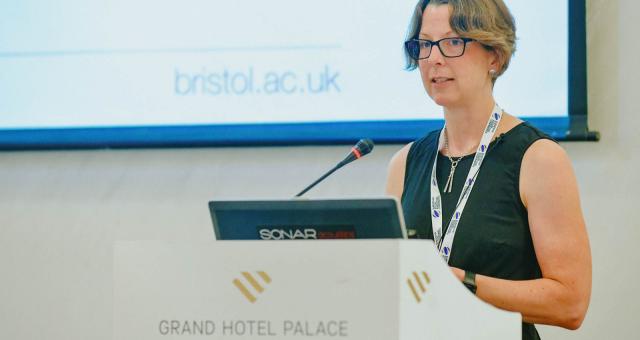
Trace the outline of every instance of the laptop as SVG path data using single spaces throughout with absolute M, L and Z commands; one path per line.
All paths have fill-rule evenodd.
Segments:
M 237 201 L 211 201 L 209 204 L 216 240 L 306 240 L 329 239 L 366 239 L 407 238 L 401 207 L 395 198 L 382 198 L 352 199 L 304 199 Z

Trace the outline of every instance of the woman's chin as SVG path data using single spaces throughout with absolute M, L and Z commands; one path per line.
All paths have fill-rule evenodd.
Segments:
M 438 105 L 444 107 L 452 105 L 455 101 L 449 96 L 448 96 L 441 94 L 436 94 L 431 96 L 432 100 Z

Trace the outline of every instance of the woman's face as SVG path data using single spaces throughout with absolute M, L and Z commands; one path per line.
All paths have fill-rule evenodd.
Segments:
M 433 46 L 429 57 L 419 61 L 419 67 L 424 87 L 431 98 L 439 105 L 451 108 L 469 105 L 476 100 L 492 93 L 492 83 L 489 71 L 493 69 L 498 70 L 496 53 L 486 50 L 479 42 L 468 42 L 463 55 L 459 57 L 449 58 L 443 56 L 437 46 Z M 450 37 L 460 37 L 451 28 L 449 22 L 451 9 L 449 5 L 428 5 L 423 12 L 421 29 L 419 33 L 419 38 L 434 41 Z

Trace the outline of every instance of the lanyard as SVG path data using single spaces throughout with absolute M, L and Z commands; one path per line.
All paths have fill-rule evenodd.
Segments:
M 442 222 L 442 206 L 441 197 L 437 182 L 436 174 L 437 154 L 441 148 L 445 128 L 442 129 L 439 137 L 438 148 L 434 162 L 431 177 L 431 217 L 434 240 L 438 248 L 440 254 L 448 264 L 452 249 L 453 240 L 461 217 L 469 196 L 473 188 L 481 166 L 483 162 L 490 143 L 502 117 L 503 111 L 496 103 L 488 121 L 465 182 L 454 212 L 449 223 L 446 233 L 443 239 Z

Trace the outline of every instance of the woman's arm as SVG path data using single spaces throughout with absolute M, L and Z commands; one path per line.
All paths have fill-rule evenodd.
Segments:
M 548 140 L 539 140 L 528 149 L 523 159 L 520 177 L 520 192 L 522 201 L 527 208 L 530 227 L 534 247 L 543 278 L 534 280 L 520 281 L 504 280 L 480 275 L 476 275 L 477 293 L 479 298 L 499 308 L 521 313 L 525 322 L 555 325 L 570 329 L 577 329 L 582 324 L 589 304 L 591 288 L 591 258 L 588 238 L 580 206 L 577 184 L 569 159 L 563 149 L 557 144 Z M 454 272 L 461 281 L 465 272 L 454 268 Z
M 404 188 L 404 180 L 406 163 L 407 155 L 412 143 L 410 143 L 397 152 L 392 158 L 388 167 L 388 173 L 386 187 L 386 194 L 396 197 L 400 201 Z

